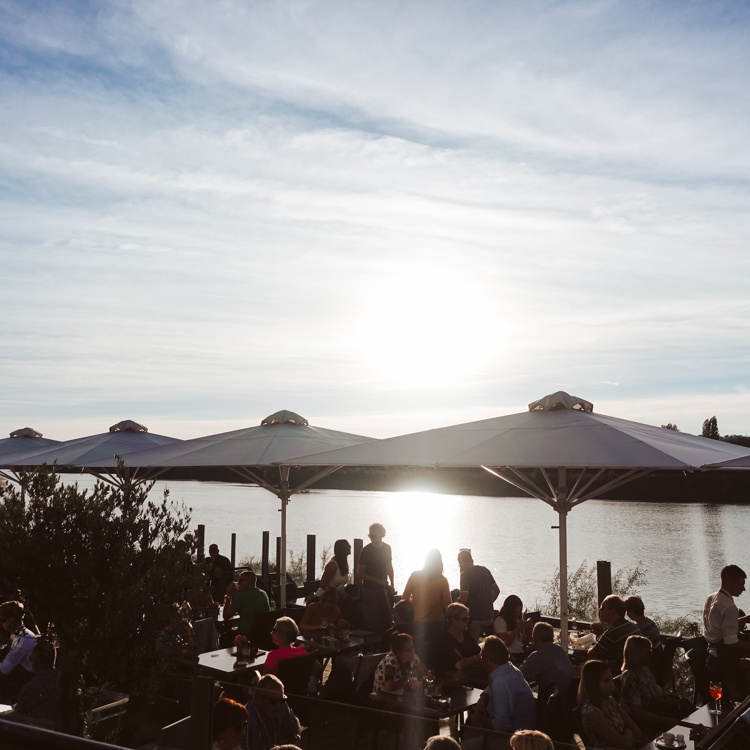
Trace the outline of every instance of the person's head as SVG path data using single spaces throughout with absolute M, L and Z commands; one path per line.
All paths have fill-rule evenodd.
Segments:
M 464 548 L 459 551 L 457 558 L 459 569 L 462 571 L 469 567 L 473 566 L 473 560 L 471 550 Z
M 441 553 L 436 549 L 432 549 L 427 554 L 422 571 L 429 578 L 436 578 L 442 575 L 443 571 L 443 563 Z
M 587 700 L 596 706 L 602 708 L 604 699 L 612 696 L 615 688 L 613 678 L 608 664 L 598 660 L 590 660 L 584 664 L 579 685 L 578 698 L 579 707 Z
M 277 619 L 272 630 L 271 634 L 273 642 L 280 647 L 287 647 L 292 644 L 299 635 L 299 630 L 297 625 L 293 619 L 289 617 L 282 617 Z
M 651 652 L 651 643 L 649 639 L 645 637 L 637 635 L 632 635 L 627 638 L 624 648 L 622 671 L 629 670 L 639 672 L 648 665 Z
M 212 558 L 216 557 L 219 553 L 219 548 L 217 544 L 211 544 L 208 549 L 210 557 Z
M 54 644 L 46 640 L 38 640 L 30 655 L 30 661 L 35 672 L 39 672 L 54 667 L 56 654 L 56 650 Z
M 724 567 L 721 572 L 721 587 L 733 597 L 738 596 L 745 590 L 745 582 L 747 577 L 744 571 L 738 565 L 730 564 Z
M 351 546 L 348 540 L 344 539 L 338 539 L 334 544 L 334 558 L 336 561 L 342 575 L 348 575 L 349 571 L 348 556 L 351 552 Z
M 373 523 L 369 528 L 369 533 L 368 535 L 371 541 L 376 544 L 382 541 L 386 534 L 386 529 L 382 524 L 378 523 Z
M 393 619 L 395 625 L 408 625 L 413 623 L 414 619 L 414 609 L 411 601 L 401 599 L 393 606 Z
M 600 620 L 606 625 L 611 626 L 616 622 L 624 618 L 626 610 L 624 601 L 618 595 L 610 595 L 603 600 L 600 606 Z
M 428 738 L 423 750 L 455 750 L 460 748 L 459 742 L 447 735 L 436 735 Z
M 534 645 L 537 649 L 545 644 L 554 642 L 554 629 L 552 625 L 546 622 L 539 621 L 535 624 L 532 633 L 532 637 Z
M 234 748 L 242 743 L 247 725 L 247 711 L 243 705 L 227 698 L 220 698 L 214 705 L 213 709 L 212 732 L 213 739 L 219 741 L 223 748 Z
M 540 731 L 532 730 L 519 730 L 514 733 L 510 740 L 510 747 L 514 750 L 554 750 L 554 745 L 550 737 L 546 734 Z
M 280 679 L 274 675 L 269 674 L 263 676 L 257 683 L 255 695 L 255 704 L 259 712 L 263 715 L 272 719 L 278 717 L 281 711 L 283 704 L 287 697 L 284 692 L 284 686 Z
M 325 607 L 336 607 L 338 604 L 338 592 L 335 587 L 331 586 L 331 587 L 326 588 L 321 597 L 321 604 Z
M 415 653 L 414 644 L 412 636 L 404 633 L 394 633 L 391 638 L 391 650 L 398 659 L 401 664 L 410 664 L 414 659 Z
M 645 617 L 645 607 L 641 598 L 637 596 L 629 596 L 624 602 L 627 616 L 632 620 L 636 621 Z
M 447 606 L 445 611 L 445 615 L 448 628 L 453 630 L 464 631 L 468 630 L 468 624 L 470 613 L 469 608 L 460 603 L 455 602 Z
M 511 594 L 505 599 L 498 615 L 503 618 L 510 629 L 515 628 L 522 616 L 523 608 L 522 600 L 516 595 Z
M 255 587 L 256 583 L 256 574 L 251 570 L 245 570 L 240 573 L 238 580 L 238 587 L 240 591 Z
M 509 659 L 509 652 L 507 646 L 499 637 L 492 635 L 484 639 L 481 648 L 481 663 L 486 672 L 492 672 L 498 667 L 507 663 Z
M 22 603 L 18 601 L 8 601 L 0 604 L 0 625 L 8 632 L 15 630 L 21 625 L 24 613 L 24 607 Z

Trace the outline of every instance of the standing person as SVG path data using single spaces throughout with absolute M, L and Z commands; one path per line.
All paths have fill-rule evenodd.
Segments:
M 746 573 L 736 565 L 731 564 L 724 567 L 721 572 L 721 585 L 718 591 L 708 597 L 705 603 L 703 616 L 704 636 L 708 644 L 708 666 L 710 678 L 721 680 L 724 694 L 729 701 L 740 701 L 746 696 L 748 691 L 741 667 L 740 657 L 750 652 L 750 643 L 739 639 L 739 628 L 750 620 L 750 616 L 741 617 L 733 598 L 740 595 L 745 589 Z
M 351 546 L 347 539 L 338 539 L 334 545 L 334 553 L 333 557 L 325 566 L 320 582 L 319 589 L 315 592 L 315 596 L 320 600 L 325 592 L 330 587 L 335 588 L 339 596 L 345 596 L 345 588 L 349 581 L 349 566 L 348 557 L 351 552 Z
M 219 553 L 219 548 L 217 544 L 211 544 L 209 547 L 209 557 L 205 564 L 205 571 L 209 578 L 210 584 L 210 590 L 214 600 L 218 602 L 222 597 L 228 586 L 232 583 L 234 575 L 234 569 L 230 560 Z
M 469 630 L 472 637 L 477 640 L 493 622 L 494 614 L 494 602 L 499 595 L 500 590 L 491 573 L 486 567 L 474 564 L 470 549 L 461 549 L 457 556 L 460 572 L 460 595 L 458 601 L 469 608 L 471 620 Z
M 241 573 L 237 582 L 230 584 L 227 588 L 223 612 L 224 620 L 231 619 L 235 614 L 239 614 L 240 618 L 238 629 L 239 633 L 249 638 L 255 612 L 270 612 L 270 605 L 267 593 L 256 587 L 256 574 L 250 570 L 246 570 Z
M 411 574 L 403 591 L 402 598 L 407 601 L 411 601 L 414 607 L 414 618 L 415 634 L 418 640 L 418 647 L 423 648 L 425 643 L 436 640 L 444 630 L 445 609 L 452 603 L 449 584 L 443 573 L 443 561 L 439 550 L 433 549 L 427 554 L 423 568 Z
M 357 583 L 361 584 L 361 601 L 364 606 L 374 610 L 375 621 L 366 622 L 376 630 L 383 631 L 392 625 L 391 597 L 395 591 L 394 577 L 391 546 L 382 541 L 387 532 L 381 523 L 374 523 L 369 528 L 370 543 L 363 548 L 360 554 L 356 574 Z
M 619 675 L 622 667 L 625 642 L 630 635 L 640 635 L 641 631 L 636 624 L 625 619 L 626 610 L 624 601 L 618 595 L 610 595 L 603 600 L 600 606 L 600 623 L 592 623 L 592 630 L 602 633 L 599 639 L 587 652 L 589 659 L 606 661 L 613 675 Z

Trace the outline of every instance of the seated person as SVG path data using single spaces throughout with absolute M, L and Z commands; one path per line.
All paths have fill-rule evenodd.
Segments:
M 625 603 L 619 596 L 610 595 L 603 600 L 600 606 L 600 623 L 592 623 L 592 631 L 602 633 L 599 639 L 587 652 L 589 659 L 606 661 L 613 675 L 619 675 L 623 660 L 623 653 L 625 642 L 630 635 L 639 635 L 641 631 L 636 624 L 625 619 Z
M 36 635 L 23 625 L 24 605 L 17 601 L 11 601 L 0 604 L 0 627 L 10 644 L 9 650 L 0 664 L 0 702 L 15 703 L 21 687 L 33 677 L 33 668 L 30 657 L 37 641 Z
M 299 745 L 301 729 L 298 719 L 286 702 L 283 683 L 274 675 L 269 674 L 262 677 L 257 684 L 253 698 L 246 705 L 248 720 L 245 744 L 246 750 L 269 750 L 277 745 L 287 743 Z
M 305 612 L 299 626 L 301 631 L 310 631 L 333 626 L 340 628 L 348 627 L 349 623 L 342 618 L 341 611 L 338 606 L 338 594 L 337 589 L 333 587 L 329 587 L 322 595 L 321 600 L 312 602 L 306 607 Z
M 536 702 L 528 684 L 519 670 L 510 661 L 510 656 L 507 646 L 498 636 L 488 636 L 481 645 L 481 664 L 489 676 L 488 685 L 477 704 L 471 709 L 469 723 L 478 726 L 504 732 L 513 732 L 520 729 L 534 729 L 536 721 Z
M 391 638 L 394 634 L 400 632 L 414 636 L 414 609 L 411 601 L 400 599 L 393 607 L 393 626 L 386 631 L 382 643 L 382 650 L 390 650 Z
M 566 651 L 560 646 L 554 643 L 554 628 L 548 622 L 537 622 L 532 631 L 532 644 L 535 650 L 527 657 L 520 667 L 522 674 L 529 683 L 536 682 L 541 691 L 551 684 L 557 686 L 560 694 L 564 696 L 569 689 L 571 680 L 575 677 L 575 670 Z
M 621 686 L 620 703 L 646 736 L 654 737 L 678 724 L 684 712 L 679 710 L 679 699 L 668 700 L 666 695 L 656 681 L 654 676 L 648 665 L 652 648 L 650 640 L 646 637 L 633 635 L 627 638 L 624 650 L 624 660 L 620 680 Z
M 164 623 L 156 638 L 156 650 L 159 655 L 170 660 L 186 659 L 195 660 L 198 656 L 198 643 L 193 629 L 189 622 L 182 619 L 180 608 L 178 604 L 174 603 L 166 608 L 164 612 Z
M 639 747 L 642 741 L 641 731 L 625 711 L 614 699 L 615 686 L 612 674 L 606 662 L 591 659 L 583 665 L 578 695 L 578 705 L 582 727 L 586 735 L 585 742 L 599 748 L 632 748 Z
M 422 684 L 420 678 L 424 675 L 425 669 L 415 653 L 413 637 L 407 634 L 397 633 L 392 636 L 391 650 L 382 660 L 376 669 L 373 686 L 373 692 L 421 691 Z
M 237 582 L 231 584 L 227 587 L 223 613 L 224 620 L 231 619 L 235 614 L 239 614 L 239 621 L 238 630 L 239 634 L 249 637 L 255 612 L 270 612 L 270 605 L 267 593 L 256 587 L 256 574 L 250 570 L 244 570 L 240 575 Z
M 241 750 L 242 742 L 246 732 L 248 712 L 243 705 L 227 698 L 221 698 L 214 704 L 212 722 L 212 750 Z
M 263 667 L 263 672 L 267 674 L 276 674 L 278 668 L 278 664 L 282 659 L 291 658 L 304 655 L 308 652 L 302 647 L 292 645 L 299 635 L 299 630 L 294 620 L 288 617 L 282 617 L 277 619 L 272 631 L 271 636 L 273 642 L 277 647 L 277 649 L 270 651 L 267 655 L 265 663 Z
M 195 579 L 192 586 L 187 593 L 186 598 L 191 610 L 191 620 L 211 617 L 217 621 L 220 609 L 219 603 L 215 601 L 209 589 L 207 577 L 205 573 L 200 573 Z
M 661 636 L 657 625 L 649 618 L 645 616 L 645 607 L 641 598 L 637 596 L 630 596 L 625 601 L 626 616 L 637 625 L 642 635 L 649 639 L 652 645 L 657 647 L 661 642 Z
M 493 624 L 493 631 L 506 645 L 510 654 L 511 661 L 517 665 L 523 662 L 525 647 L 529 642 L 531 634 L 531 619 L 523 620 L 523 603 L 517 595 L 509 595 L 505 600 Z
M 473 667 L 483 673 L 480 663 L 480 648 L 468 630 L 470 615 L 468 607 L 455 601 L 446 608 L 446 617 L 447 627 L 432 648 L 432 661 L 430 665 L 434 667 L 437 677 L 444 677 L 447 673 L 455 670 L 463 672 L 462 678 L 466 681 L 470 679 L 469 670 Z
M 14 713 L 27 717 L 44 726 L 54 727 L 55 715 L 55 699 L 59 675 L 58 671 L 54 666 L 56 654 L 55 647 L 51 642 L 39 639 L 30 656 L 31 663 L 35 674 L 21 689 L 14 709 Z

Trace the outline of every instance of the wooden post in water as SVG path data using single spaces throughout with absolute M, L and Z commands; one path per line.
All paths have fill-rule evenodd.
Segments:
M 203 561 L 205 554 L 205 525 L 199 524 L 196 530 L 196 536 L 197 558 L 198 562 Z
M 354 582 L 356 582 L 356 573 L 357 567 L 359 563 L 359 559 L 361 552 L 363 548 L 363 539 L 354 538 L 353 555 L 353 566 L 352 573 Z
M 231 546 L 230 561 L 234 569 L 236 562 L 236 533 L 231 533 Z
M 307 534 L 307 564 L 306 583 L 308 583 L 316 580 L 316 535 L 312 534 Z
M 611 569 L 611 563 L 608 561 L 597 561 L 597 597 L 599 605 L 608 596 L 612 594 Z
M 267 588 L 269 585 L 269 564 L 270 542 L 270 531 L 263 531 L 262 552 L 262 562 L 261 579 Z

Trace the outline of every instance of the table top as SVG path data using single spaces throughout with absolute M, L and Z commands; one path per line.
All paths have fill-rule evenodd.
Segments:
M 402 711 L 439 718 L 446 718 L 464 712 L 477 703 L 483 691 L 477 688 L 459 688 L 442 697 L 448 698 L 450 702 L 445 706 L 438 706 L 430 705 L 430 701 L 421 693 L 408 693 L 401 695 L 380 691 L 371 693 L 370 698 L 375 702 L 380 704 L 385 708 L 391 708 Z
M 305 631 L 297 638 L 297 642 L 324 655 L 356 652 L 381 643 L 383 636 L 369 631 L 367 635 L 350 635 L 349 640 L 345 641 L 326 636 L 323 630 Z
M 225 676 L 231 674 L 242 674 L 258 668 L 264 665 L 267 657 L 267 652 L 263 651 L 253 660 L 243 658 L 241 662 L 237 663 L 236 652 L 236 648 L 232 647 L 204 653 L 199 655 L 198 660 L 198 667 Z

